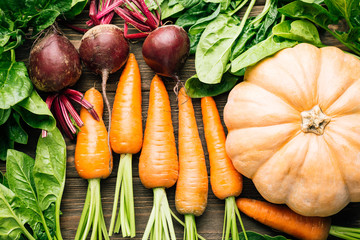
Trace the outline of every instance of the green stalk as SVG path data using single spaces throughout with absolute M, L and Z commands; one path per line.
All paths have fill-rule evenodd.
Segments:
M 185 219 L 185 220 L 184 238 L 182 239 L 187 240 L 198 240 L 198 238 L 196 226 L 195 217 L 193 214 L 186 214 L 184 215 Z
M 249 0 L 245 0 L 239 4 L 234 10 L 229 13 L 230 16 L 234 15 L 236 13 L 242 9 L 248 1 Z
M 78 227 L 75 238 L 75 240 L 86 240 L 91 228 L 92 228 L 91 240 L 98 240 L 96 239 L 102 240 L 102 237 L 107 240 L 109 240 L 105 223 L 105 221 L 102 209 L 101 198 L 100 183 L 100 179 L 88 179 L 88 187 L 87 194 L 83 210 Z
M 46 222 L 45 218 L 42 212 L 40 212 L 40 215 L 43 226 L 48 239 L 51 240 L 52 240 L 52 237 L 49 230 L 47 225 Z
M 233 240 L 239 240 L 239 235 L 237 225 L 237 218 L 238 218 L 244 234 L 245 239 L 247 240 L 247 236 L 241 219 L 239 210 L 238 210 L 234 196 L 232 196 L 225 199 L 225 207 L 224 220 L 223 229 L 222 240 L 226 240 L 230 239 L 230 233 L 231 235 Z
M 329 233 L 331 235 L 342 239 L 349 240 L 359 240 L 360 238 L 360 228 L 341 227 L 339 226 L 331 226 Z
M 134 199 L 133 194 L 132 169 L 132 154 L 121 154 L 120 159 L 115 190 L 114 200 L 111 221 L 110 220 L 109 236 L 112 236 L 113 233 L 118 233 L 121 227 L 123 237 L 135 237 L 136 233 L 135 222 Z M 120 198 L 120 205 L 118 215 L 116 218 L 117 206 L 118 208 L 119 196 Z
M 142 239 L 145 240 L 149 239 L 154 240 L 165 239 L 172 240 L 176 240 L 175 230 L 174 229 L 171 214 L 171 209 L 170 209 L 166 195 L 165 188 L 153 188 L 154 197 L 154 201 L 152 210 L 146 227 Z
M 60 210 L 61 202 L 65 185 L 64 183 L 62 188 L 61 188 L 59 196 L 56 201 L 55 206 L 55 219 L 56 229 L 55 236 L 57 240 L 63 240 L 61 232 L 60 223 Z M 65 175 L 64 178 L 65 180 Z

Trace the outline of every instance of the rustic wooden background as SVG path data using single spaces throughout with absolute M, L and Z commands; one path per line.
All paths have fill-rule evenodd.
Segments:
M 87 187 L 87 181 L 79 177 L 74 166 L 74 156 L 75 142 L 65 138 L 67 145 L 67 179 L 61 207 L 62 213 L 61 221 L 62 233 L 65 240 L 74 238 L 85 199 Z M 224 201 L 217 199 L 212 192 L 209 185 L 208 205 L 204 214 L 196 219 L 198 231 L 204 238 L 211 240 L 217 240 L 221 239 L 224 209 Z M 133 239 L 141 239 L 152 207 L 153 195 L 152 191 L 143 187 L 140 181 L 138 171 L 138 163 L 139 153 L 133 156 L 133 175 L 137 236 Z M 155 73 L 144 63 L 141 52 L 142 41 L 131 43 L 130 51 L 135 54 L 139 64 L 142 76 L 142 97 L 143 124 L 145 128 L 147 112 L 150 83 Z M 115 154 L 113 172 L 109 178 L 101 181 L 102 201 L 107 227 L 110 220 L 114 194 L 119 155 Z M 333 224 L 352 227 L 360 227 L 360 203 L 352 203 L 332 218 Z M 74 88 L 82 92 L 94 86 L 101 91 L 100 77 L 90 72 L 83 66 L 83 74 Z M 273 236 L 282 234 L 255 221 L 242 214 L 242 218 L 246 229 Z M 164 79 L 170 98 L 175 135 L 177 137 L 177 105 L 176 96 L 173 91 L 175 83 L 169 79 Z M 35 130 L 30 130 L 28 146 L 16 145 L 17 149 L 25 152 L 34 157 L 35 145 L 40 132 Z M 204 136 L 201 112 L 199 99 L 193 99 L 196 116 L 200 135 L 206 155 L 207 163 L 209 169 L 208 158 Z M 107 85 L 108 96 L 111 104 L 113 102 L 115 91 L 122 70 L 110 76 Z M 251 198 L 262 199 L 250 180 L 245 178 L 243 191 L 241 196 Z M 180 79 L 184 81 L 195 73 L 194 57 L 190 56 L 180 74 Z M 73 43 L 78 48 L 82 35 L 60 24 L 60 28 Z M 17 53 L 18 61 L 27 61 L 32 43 L 30 39 Z M 76 26 L 86 28 L 85 23 L 88 19 L 88 13 L 86 10 L 71 23 Z M 227 99 L 227 94 L 223 94 L 215 98 L 221 117 L 223 109 Z M 341 45 L 328 34 L 321 32 L 321 36 L 324 43 L 341 47 Z M 171 209 L 176 212 L 174 202 L 175 188 L 167 189 L 167 195 Z M 251 15 L 256 15 L 261 12 L 265 0 L 259 0 L 253 10 Z M 175 228 L 178 240 L 183 238 L 183 228 L 175 222 Z M 122 22 L 119 17 L 115 15 L 113 23 L 122 27 Z M 5 162 L 0 162 L 0 170 L 5 172 Z M 121 234 L 117 234 L 110 239 L 122 239 Z M 108 114 L 105 110 L 104 115 L 104 121 L 107 122 Z

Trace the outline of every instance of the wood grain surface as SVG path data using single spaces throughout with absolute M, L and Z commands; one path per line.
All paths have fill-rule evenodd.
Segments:
M 66 184 L 61 207 L 62 214 L 61 221 L 62 235 L 65 240 L 73 239 L 75 234 L 85 199 L 87 181 L 80 178 L 77 173 L 74 166 L 74 156 L 75 142 L 65 138 L 67 146 L 67 172 Z M 210 186 L 207 209 L 204 214 L 196 219 L 199 234 L 209 240 L 217 240 L 221 239 L 224 209 L 224 201 L 217 199 L 212 192 Z M 153 195 L 152 191 L 143 187 L 140 181 L 138 171 L 138 163 L 139 153 L 133 156 L 133 176 L 136 219 L 136 230 L 137 234 L 134 239 L 141 239 L 152 207 Z M 144 128 L 147 115 L 150 82 L 155 73 L 144 63 L 141 52 L 142 41 L 131 43 L 130 51 L 135 54 L 139 64 L 142 77 L 142 114 Z M 101 181 L 102 200 L 104 213 L 107 225 L 109 225 L 115 188 L 116 174 L 118 167 L 119 155 L 114 154 L 114 170 L 109 178 Z M 360 227 L 360 203 L 352 203 L 332 218 L 333 224 L 352 227 Z M 94 86 L 100 91 L 100 77 L 92 73 L 83 66 L 83 74 L 74 88 L 83 92 Z M 242 218 L 246 229 L 273 236 L 282 234 L 258 223 L 242 214 Z M 176 137 L 177 135 L 177 99 L 173 90 L 175 83 L 169 79 L 164 79 L 170 98 L 172 110 L 172 116 Z M 16 145 L 17 149 L 25 152 L 34 158 L 35 145 L 41 132 L 27 128 L 26 130 L 31 132 L 28 145 Z M 206 155 L 207 167 L 209 165 L 201 118 L 200 99 L 193 100 L 200 135 Z M 113 102 L 115 91 L 122 70 L 110 75 L 107 85 L 108 96 L 111 104 Z M 249 179 L 244 179 L 244 188 L 241 196 L 250 198 L 263 199 Z M 190 56 L 181 72 L 180 77 L 183 82 L 195 73 L 194 57 Z M 72 42 L 78 48 L 82 35 L 60 24 L 59 26 L 65 34 Z M 26 61 L 33 41 L 29 40 L 17 51 L 18 61 Z M 71 23 L 76 26 L 86 28 L 85 22 L 89 18 L 86 10 Z M 227 94 L 223 94 L 215 98 L 221 117 L 227 98 Z M 326 44 L 341 47 L 339 43 L 328 34 L 321 32 L 322 41 Z M 167 195 L 171 209 L 176 213 L 174 202 L 175 188 L 167 189 Z M 256 16 L 262 9 L 263 0 L 258 1 L 251 14 Z M 177 238 L 183 238 L 183 227 L 174 222 Z M 119 17 L 115 16 L 113 23 L 122 27 L 122 22 Z M 0 171 L 5 171 L 5 162 L 0 162 Z M 110 239 L 123 239 L 120 234 L 116 234 Z M 104 111 L 104 121 L 107 122 L 108 112 Z M 45 98 L 45 94 L 40 94 Z

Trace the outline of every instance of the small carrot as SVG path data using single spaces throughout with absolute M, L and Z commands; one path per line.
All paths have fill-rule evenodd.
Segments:
M 98 236 L 101 240 L 103 235 L 105 239 L 109 239 L 107 232 L 101 204 L 100 185 L 100 179 L 106 178 L 111 174 L 112 168 L 112 156 L 110 151 L 109 153 L 109 146 L 107 130 L 102 119 L 103 105 L 102 94 L 92 87 L 85 94 L 84 98 L 93 105 L 95 110 L 98 114 L 100 119 L 99 121 L 95 120 L 85 108 L 82 108 L 80 112 L 80 117 L 84 124 L 80 129 L 80 131 L 77 136 L 77 141 L 75 151 L 75 167 L 80 177 L 87 179 L 89 183 L 85 203 L 76 234 L 75 240 L 86 239 L 91 227 L 92 227 L 91 239 L 96 240 Z
M 112 236 L 113 232 L 118 233 L 121 227 L 123 237 L 135 237 L 136 233 L 135 224 L 135 217 L 133 193 L 132 172 L 132 154 L 138 153 L 141 149 L 143 137 L 142 122 L 141 95 L 141 77 L 139 67 L 134 54 L 130 53 L 125 67 L 121 75 L 116 92 L 112 112 L 110 136 L 110 142 L 112 150 L 117 153 L 121 154 L 117 177 L 112 214 L 109 231 L 109 236 Z M 115 225 L 116 214 L 119 196 L 124 196 L 120 198 L 120 206 L 117 220 Z
M 288 234 L 299 239 L 310 240 L 325 240 L 330 235 L 347 240 L 353 240 L 360 239 L 360 229 L 356 228 L 336 226 L 331 225 L 331 217 L 313 217 L 303 216 L 293 211 L 285 205 L 278 205 L 263 201 L 245 198 L 238 198 L 236 201 L 239 210 L 263 224 Z
M 176 182 L 178 178 L 178 160 L 174 132 L 172 123 L 170 103 L 167 91 L 162 81 L 156 74 L 151 83 L 150 90 L 149 105 L 144 136 L 144 140 L 139 161 L 139 174 L 142 184 L 147 188 L 153 189 L 154 197 L 154 205 L 142 239 L 152 239 L 156 240 L 163 239 L 167 239 L 176 240 L 176 237 L 171 216 L 171 212 L 166 195 L 165 189 L 173 186 Z
M 224 226 L 222 239 L 229 239 L 231 231 L 232 239 L 238 240 L 239 236 L 236 221 L 238 216 L 246 238 L 246 235 L 235 200 L 235 197 L 239 196 L 242 190 L 242 177 L 239 172 L 237 172 L 232 163 L 230 158 L 227 155 L 225 149 L 225 143 L 226 137 L 216 105 L 215 100 L 211 97 L 203 97 L 201 100 L 201 104 L 205 137 L 207 145 L 207 149 L 209 154 L 210 168 L 210 179 L 212 190 L 215 196 L 221 199 L 225 199 L 225 205 Z
M 208 190 L 208 178 L 204 153 L 199 135 L 192 103 L 191 98 L 187 96 L 184 88 L 181 88 L 178 95 L 179 119 L 178 147 L 179 151 L 179 177 L 176 188 L 175 199 L 176 208 L 179 213 L 185 215 L 185 222 L 184 239 L 192 240 L 193 239 L 198 239 L 195 220 L 195 216 L 201 216 L 205 210 L 207 204 Z

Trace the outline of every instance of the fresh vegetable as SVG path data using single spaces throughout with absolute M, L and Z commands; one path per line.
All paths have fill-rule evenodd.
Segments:
M 112 171 L 112 155 L 109 149 L 108 134 L 104 123 L 102 119 L 103 107 L 103 100 L 100 92 L 98 92 L 94 87 L 85 92 L 84 98 L 93 105 L 95 110 L 99 115 L 100 121 L 95 120 L 88 111 L 84 108 L 81 109 L 80 116 L 84 124 L 77 136 L 77 141 L 75 151 L 75 167 L 80 177 L 88 180 L 88 188 L 85 203 L 75 237 L 76 240 L 81 239 L 86 239 L 92 226 L 91 239 L 103 239 L 109 239 L 104 219 L 101 201 L 100 184 L 100 180 L 108 177 Z
M 181 88 L 178 95 L 179 119 L 178 147 L 179 151 L 179 177 L 176 188 L 175 197 L 175 203 L 177 211 L 181 214 L 185 215 L 185 220 L 184 239 L 191 240 L 198 238 L 195 220 L 195 216 L 201 216 L 205 210 L 207 204 L 208 190 L 208 178 L 204 153 L 199 135 L 192 103 L 191 99 L 187 96 L 184 88 Z
M 112 127 L 110 131 L 110 142 L 112 150 L 117 153 L 121 154 L 119 167 L 118 169 L 113 208 L 109 231 L 109 237 L 114 233 L 118 233 L 121 227 L 123 237 L 134 237 L 136 233 L 132 177 L 132 154 L 138 153 L 142 146 L 143 135 L 142 120 L 142 110 L 141 106 L 142 102 L 141 91 L 141 77 L 139 67 L 134 54 L 130 53 L 128 60 L 122 73 L 117 88 L 113 105 L 112 116 Z M 120 206 L 117 220 L 116 217 L 116 212 L 119 199 L 120 195 Z M 115 218 L 117 222 L 115 226 Z
M 360 230 L 357 228 L 351 228 L 335 226 L 331 225 L 331 217 L 308 217 L 300 215 L 296 213 L 284 205 L 278 205 L 263 201 L 245 198 L 240 198 L 236 200 L 237 206 L 243 213 L 268 226 L 288 234 L 299 239 L 317 240 L 326 239 L 328 238 L 329 234 L 342 239 L 360 239 Z
M 102 76 L 102 93 L 109 115 L 108 131 L 110 132 L 111 126 L 111 111 L 106 92 L 106 85 L 109 75 L 117 71 L 126 63 L 129 53 L 129 43 L 124 37 L 122 30 L 117 26 L 110 24 L 102 24 L 104 25 L 99 25 L 92 28 L 84 34 L 81 40 L 79 51 L 80 57 L 86 66 L 93 72 Z
M 167 91 L 160 77 L 156 74 L 151 83 L 150 89 L 149 104 L 143 144 L 139 161 L 139 174 L 141 182 L 146 188 L 153 189 L 154 197 L 154 204 L 145 230 L 142 239 L 167 239 L 176 240 L 175 233 L 171 216 L 171 212 L 166 195 L 165 188 L 170 188 L 175 184 L 178 178 L 178 160 L 174 132 L 172 123 L 170 103 Z
M 205 97 L 201 99 L 201 105 L 205 137 L 206 140 L 210 163 L 210 181 L 213 193 L 220 199 L 225 199 L 225 206 L 224 225 L 222 239 L 229 239 L 230 232 L 233 240 L 239 239 L 238 231 L 236 221 L 238 218 L 242 228 L 243 232 L 245 232 L 238 209 L 235 202 L 235 197 L 239 196 L 242 190 L 242 177 L 236 170 L 232 164 L 231 160 L 227 155 L 225 149 L 225 141 L 226 137 L 216 105 L 215 100 L 211 97 Z
M 64 1 L 60 0 L 52 1 L 43 1 L 41 2 L 31 0 L 27 1 L 0 1 L 0 74 L 2 77 L 0 81 L 0 112 L 6 113 L 1 117 L 0 126 L 0 160 L 6 160 L 7 149 L 13 149 L 15 142 L 23 144 L 27 144 L 27 134 L 22 128 L 22 118 L 25 117 L 25 122 L 31 126 L 49 131 L 54 130 L 56 122 L 45 103 L 34 90 L 24 62 L 16 62 L 15 50 L 24 43 L 26 35 L 30 36 L 30 28 L 34 35 L 47 28 L 53 24 L 57 18 L 65 14 L 70 18 L 79 13 L 79 11 L 71 11 L 75 8 L 82 9 L 78 3 L 84 0 Z M 13 130 L 16 125 L 17 133 Z M 23 137 L 20 138 L 19 131 Z
M 180 82 L 178 75 L 179 70 L 183 67 L 189 54 L 190 43 L 187 35 L 183 28 L 178 26 L 172 25 L 167 25 L 160 27 L 150 33 L 143 43 L 142 52 L 144 59 L 148 66 L 158 74 L 162 76 L 169 77 L 173 78 L 176 82 Z
M 297 213 L 307 216 L 329 216 L 338 212 L 351 201 L 359 201 L 359 176 L 354 170 L 359 164 L 357 160 L 359 148 L 357 130 L 358 107 L 357 95 L 359 94 L 360 60 L 334 47 L 318 48 L 312 45 L 303 43 L 291 48 L 285 49 L 247 69 L 244 81 L 236 86 L 230 93 L 224 109 L 224 120 L 228 130 L 226 150 L 236 169 L 245 176 L 252 179 L 257 189 L 266 200 L 273 203 L 284 203 Z
M 35 160 L 24 153 L 11 149 L 8 150 L 6 166 L 7 168 L 6 177 L 0 183 L 0 207 L 1 211 L 0 218 L 0 239 L 19 239 L 25 237 L 32 240 L 37 239 L 62 239 L 60 228 L 60 205 L 65 184 L 66 164 L 66 149 L 65 142 L 59 130 L 57 128 L 48 132 L 48 136 L 45 138 L 40 137 L 37 144 Z
M 69 89 L 63 90 L 66 88 L 74 85 L 78 80 L 82 72 L 81 64 L 79 54 L 71 42 L 55 27 L 52 27 L 45 33 L 45 37 L 37 40 L 30 52 L 29 61 L 29 75 L 34 85 L 38 90 L 46 92 L 53 92 L 47 97 L 46 102 L 49 108 L 53 113 L 62 129 L 71 140 L 77 132 L 77 127 L 82 127 L 83 123 L 78 114 L 72 105 L 69 99 L 73 100 L 83 105 L 90 111 L 94 118 L 98 120 L 96 112 L 92 110 L 93 107 L 85 100 L 83 100 L 83 94 L 77 91 Z M 69 116 L 69 113 L 74 120 L 76 127 L 75 127 Z M 43 131 L 43 136 L 46 137 L 46 131 Z

